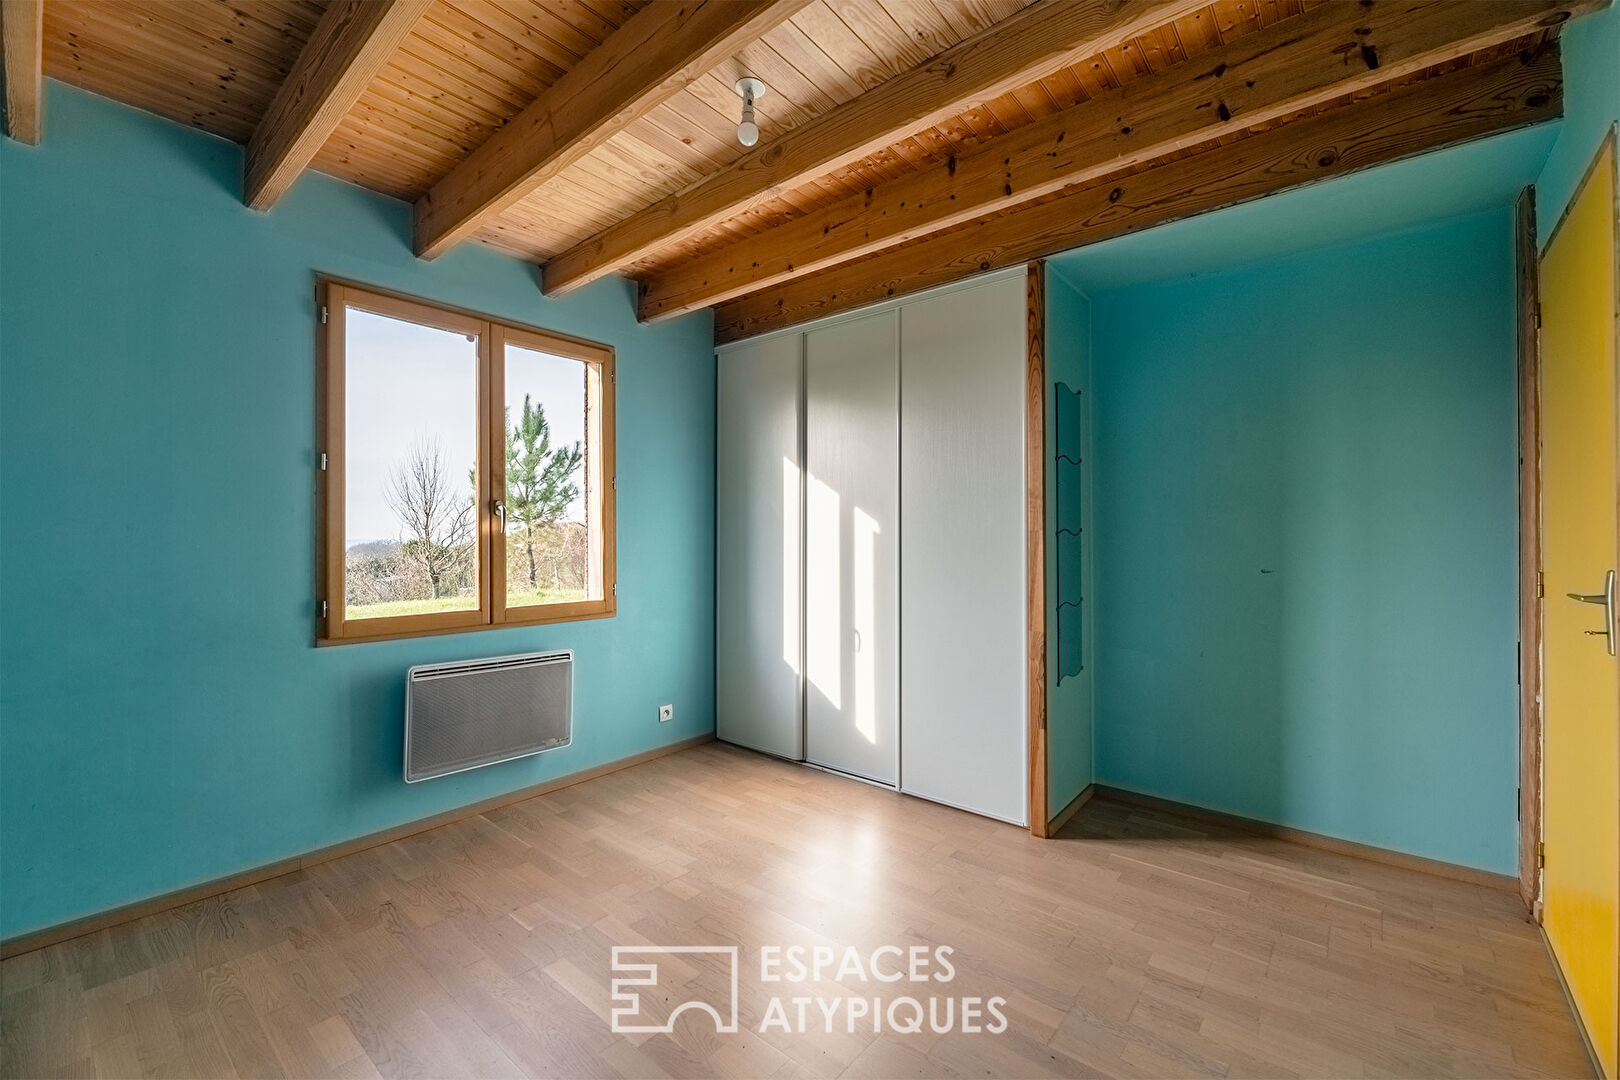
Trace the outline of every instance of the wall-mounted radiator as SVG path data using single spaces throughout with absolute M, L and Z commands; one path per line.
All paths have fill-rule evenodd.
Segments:
M 567 745 L 571 738 L 573 652 L 564 651 L 411 667 L 407 675 L 404 772 L 405 782 L 414 782 L 526 756 Z

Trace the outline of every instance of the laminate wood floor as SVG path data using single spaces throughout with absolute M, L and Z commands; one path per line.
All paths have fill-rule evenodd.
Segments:
M 1093 802 L 1051 842 L 991 821 L 713 743 L 187 907 L 11 959 L 0 966 L 4 1076 L 31 1076 L 1153 1076 L 1583 1076 L 1589 1067 L 1537 933 L 1513 895 L 1108 802 Z M 667 1033 L 613 1033 L 612 948 L 647 945 L 740 946 L 739 1030 L 720 1035 L 711 1016 L 687 1009 Z M 636 1022 L 653 1026 L 689 996 L 725 1005 L 730 967 L 723 953 L 658 956 L 659 984 L 644 991 Z M 1004 998 L 1005 1031 L 966 1031 L 956 1007 L 946 1031 L 892 1032 L 888 1006 L 899 999 Z M 843 964 L 850 946 L 869 981 L 828 971 L 819 982 L 763 982 L 762 946 L 822 946 Z M 901 969 L 883 948 L 949 947 L 950 982 L 878 982 Z M 768 1025 L 774 996 L 795 1027 L 795 997 L 808 999 L 805 1035 Z M 928 950 L 923 974 L 945 974 Z

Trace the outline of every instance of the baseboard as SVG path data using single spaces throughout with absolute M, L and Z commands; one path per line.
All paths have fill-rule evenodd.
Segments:
M 12 957 L 218 895 L 240 889 L 409 836 L 574 785 L 714 741 L 713 733 L 697 736 L 500 795 L 303 854 L 0 941 L 0 959 Z
M 1096 785 L 1098 797 L 1110 801 L 1173 813 L 1261 836 L 1289 841 L 1301 845 L 1499 890 L 1518 892 L 1519 880 L 1516 875 L 1505 875 L 1347 840 L 1293 827 L 1277 824 L 1106 785 Z
M 1586 1026 L 1544 927 L 1538 921 L 1537 927 L 1551 967 L 1567 1005 L 1574 1024 L 1588 1057 L 1592 1076 L 1601 1079 L 1604 1075 L 1596 1047 Z
M 1096 784 L 1092 783 L 1087 786 L 1057 814 L 1050 819 L 1047 828 L 1047 837 L 1054 837 L 1059 830 L 1073 818 L 1077 812 L 1089 802 L 1096 794 L 1098 789 Z

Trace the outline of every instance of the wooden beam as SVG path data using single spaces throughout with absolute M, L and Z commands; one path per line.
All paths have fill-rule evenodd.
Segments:
M 1559 116 L 1562 110 L 1562 74 L 1557 45 L 1552 44 L 1526 55 L 1457 70 L 1171 162 L 1102 181 L 1079 190 L 921 239 L 911 244 L 722 304 L 715 309 L 716 341 L 731 341 L 1183 218 L 1258 198 L 1278 191 Z
M 288 191 L 428 8 L 432 0 L 338 0 L 327 8 L 249 141 L 245 163 L 244 202 L 255 210 L 268 210 Z
M 440 255 L 737 51 L 792 16 L 810 0 L 660 0 L 642 9 L 435 185 L 415 206 L 416 251 L 424 259 Z
M 42 118 L 43 0 L 0 0 L 0 64 L 3 68 L 6 134 L 20 142 L 36 145 L 40 141 Z
M 804 125 L 758 147 L 724 169 L 618 223 L 544 264 L 542 285 L 549 295 L 568 291 L 686 239 L 787 189 L 839 169 L 918 131 L 943 122 L 977 104 L 1026 85 L 1206 5 L 1202 0 L 1039 0 L 1035 4 Z
M 989 141 L 968 155 L 882 184 L 799 218 L 688 260 L 643 281 L 640 318 L 654 320 L 690 312 L 1011 208 L 1260 124 L 1273 122 L 1559 24 L 1594 5 L 1594 0 L 1506 0 L 1497 3 L 1327 4 L 1259 32 Z

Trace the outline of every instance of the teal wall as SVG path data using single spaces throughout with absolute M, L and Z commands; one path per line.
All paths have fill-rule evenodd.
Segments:
M 1093 781 L 1093 694 L 1096 665 L 1093 593 L 1092 513 L 1091 320 L 1090 301 L 1049 263 L 1046 278 L 1048 406 L 1047 528 L 1048 762 L 1048 816 L 1058 814 Z M 1080 572 L 1081 622 L 1081 672 L 1060 679 L 1059 655 L 1060 635 L 1074 625 L 1058 613 L 1059 554 L 1064 553 L 1064 573 Z M 1066 393 L 1055 388 L 1061 382 L 1069 391 L 1080 390 L 1082 466 L 1071 472 L 1063 490 L 1067 503 L 1060 503 L 1057 476 L 1059 466 L 1054 457 L 1060 450 L 1054 413 Z M 1080 522 L 1079 560 L 1058 533 L 1061 522 Z M 1079 483 L 1078 498 L 1073 491 L 1076 475 Z
M 1505 873 L 1516 868 L 1516 482 L 1512 215 L 1505 205 L 1424 228 L 1259 262 L 1235 271 L 1113 290 L 1093 286 L 1097 545 L 1096 771 L 1097 781 L 1397 850 Z
M 254 214 L 239 204 L 239 147 L 50 83 L 43 145 L 33 149 L 0 139 L 0 868 L 0 935 L 16 934 L 299 853 L 713 730 L 713 365 L 708 317 L 640 327 L 628 284 L 610 279 L 558 302 L 541 297 L 532 265 L 471 246 L 428 264 L 409 253 L 409 206 L 310 175 L 271 214 Z M 317 649 L 312 644 L 315 329 L 311 292 L 317 270 L 610 343 L 617 348 L 619 616 L 609 620 Z M 572 747 L 407 788 L 400 778 L 404 670 L 412 664 L 560 647 L 576 649 L 576 726 Z M 675 702 L 676 720 L 657 724 L 658 703 Z
M 1575 20 L 1561 36 L 1565 83 L 1565 106 L 1559 136 L 1535 182 L 1537 191 L 1537 229 L 1542 244 L 1546 241 L 1607 133 L 1620 119 L 1620 5 L 1613 5 L 1601 12 Z
M 1535 183 L 1564 125 L 1553 120 L 1380 165 L 1072 250 L 1053 257 L 1049 264 L 1086 293 L 1192 275 L 1227 271 L 1307 251 L 1344 245 L 1514 203 L 1525 186 Z

